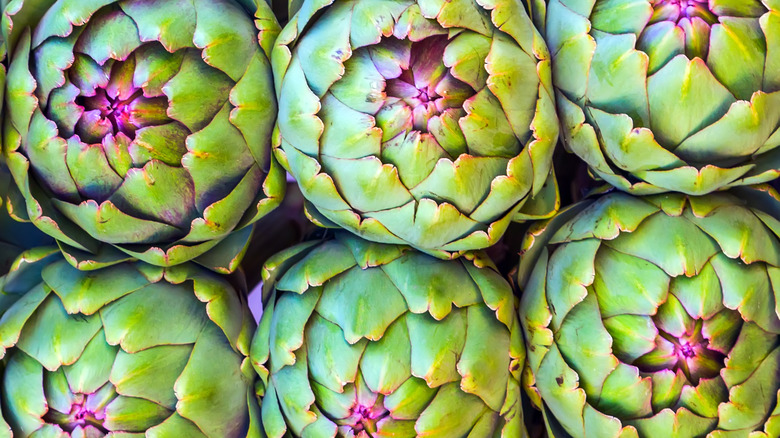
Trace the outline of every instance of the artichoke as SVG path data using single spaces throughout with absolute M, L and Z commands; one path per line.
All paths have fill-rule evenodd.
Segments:
M 563 140 L 568 149 L 587 162 L 593 173 L 613 186 L 640 196 L 670 191 L 701 195 L 734 186 L 767 182 L 780 176 L 780 3 L 774 0 L 545 0 L 546 11 L 540 8 L 536 18 L 552 53 L 552 67 Z
M 548 50 L 521 2 L 502 0 L 418 0 L 308 0 L 291 2 L 292 9 L 299 8 L 279 35 L 271 55 L 279 109 L 274 145 L 276 156 L 297 180 L 308 202 L 308 214 L 321 225 L 342 227 L 374 242 L 409 245 L 442 258 L 454 257 L 466 250 L 485 248 L 497 242 L 512 219 L 546 217 L 558 208 L 557 187 L 550 165 L 559 130 L 553 101 Z
M 3 415 L 14 437 L 135 437 L 148 436 L 225 438 L 259 436 L 259 409 L 254 394 L 255 375 L 248 360 L 249 344 L 254 326 L 241 289 L 216 274 L 189 263 L 167 269 L 139 263 L 125 263 L 95 271 L 79 271 L 67 263 L 55 248 L 39 248 L 23 253 L 5 279 L 0 300 L 0 358 L 4 357 L 0 381 Z M 8 431 L 0 429 L 0 436 L 8 436 Z
M 8 165 L 27 203 L 15 209 L 26 210 L 32 223 L 58 240 L 71 263 L 87 270 L 135 259 L 165 267 L 192 260 L 219 245 L 220 253 L 200 262 L 225 272 L 235 269 L 254 222 L 278 205 L 284 192 L 284 171 L 272 160 L 271 139 L 276 110 L 268 53 L 279 28 L 268 5 L 263 0 L 132 0 L 85 2 L 81 0 L 13 0 L 6 5 L 1 23 L 9 48 L 4 149 Z
M 24 224 L 13 220 L 9 212 L 14 208 L 9 204 L 8 199 L 13 196 L 18 196 L 18 191 L 13 183 L 9 172 L 1 153 L 0 156 L 0 276 L 5 275 L 10 268 L 13 262 L 25 249 L 52 244 L 53 240 L 30 224 Z M 4 93 L 6 72 L 5 65 L 0 63 L 0 99 L 2 103 Z M 5 46 L 0 34 L 0 61 L 5 62 Z M 0 103 L 0 115 L 3 115 L 2 107 Z M 0 306 L 0 314 L 3 310 Z
M 251 347 L 252 362 L 260 376 L 259 391 L 264 431 L 271 438 L 292 436 L 331 437 L 448 437 L 525 436 L 520 398 L 520 374 L 525 354 L 512 290 L 486 259 L 477 254 L 447 262 L 404 247 L 367 242 L 343 231 L 330 241 L 304 243 L 276 255 L 264 267 L 266 307 Z
M 532 399 L 543 409 L 551 438 L 579 437 L 776 437 L 780 436 L 780 261 L 780 194 L 767 186 L 695 197 L 678 194 L 655 195 L 639 198 L 618 192 L 578 204 L 529 232 L 517 276 L 522 290 L 520 317 L 528 346 L 528 364 L 523 380 Z

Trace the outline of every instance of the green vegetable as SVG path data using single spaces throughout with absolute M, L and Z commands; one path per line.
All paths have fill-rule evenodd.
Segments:
M 558 190 L 550 165 L 559 130 L 552 94 L 549 53 L 521 2 L 506 0 L 431 0 L 306 0 L 289 3 L 295 13 L 278 37 L 272 57 L 279 107 L 275 148 L 277 157 L 296 179 L 309 202 L 308 213 L 321 225 L 342 227 L 374 242 L 406 244 L 445 259 L 469 250 L 484 248 L 496 243 L 512 220 L 550 216 L 559 206 Z
M 26 201 L 15 209 L 26 210 L 33 224 L 58 240 L 69 261 L 83 269 L 93 269 L 136 258 L 163 267 L 193 260 L 214 249 L 198 262 L 225 273 L 236 269 L 251 230 L 250 224 L 278 205 L 284 193 L 284 171 L 271 159 L 271 135 L 277 109 L 268 54 L 279 27 L 265 1 L 235 0 L 149 1 L 19 0 L 7 2 L 1 27 L 10 48 L 3 147 L 9 167 Z
M 259 411 L 254 394 L 254 373 L 248 359 L 250 337 L 255 326 L 245 301 L 245 290 L 235 288 L 228 279 L 190 263 L 166 269 L 140 263 L 125 263 L 95 271 L 80 271 L 67 264 L 56 248 L 38 248 L 23 254 L 3 281 L 0 299 L 0 391 L 2 414 L 14 437 L 200 437 L 221 438 L 256 437 L 259 433 Z M 9 437 L 8 431 L 0 420 L 0 437 Z
M 543 409 L 551 438 L 582 437 L 735 437 L 768 438 L 780 435 L 780 195 L 768 186 L 697 197 L 673 194 L 637 198 L 618 192 L 578 204 L 528 233 L 517 280 L 522 290 L 520 318 L 527 341 L 528 359 L 523 381 L 532 399 Z
M 303 243 L 271 258 L 264 269 L 266 307 L 252 344 L 251 358 L 261 380 L 259 387 L 264 431 L 270 437 L 360 437 L 379 436 L 408 437 L 526 437 L 520 398 L 520 374 L 525 355 L 512 289 L 483 254 L 471 254 L 456 260 L 444 261 L 401 246 L 370 243 L 342 231 L 334 240 Z
M 7 201 L 9 197 L 18 196 L 18 191 L 13 183 L 2 155 L 0 153 L 0 276 L 7 273 L 16 257 L 26 249 L 38 246 L 49 245 L 53 243 L 51 238 L 42 233 L 30 224 L 23 224 L 12 219 L 11 214 L 15 215 L 20 212 L 13 211 L 13 207 Z M 4 64 L 0 63 L 0 101 L 2 103 L 5 86 L 6 69 Z M 4 40 L 0 37 L 0 61 L 5 61 L 5 47 Z M 24 217 L 15 217 L 23 222 Z M 0 115 L 4 114 L 0 104 Z
M 780 176 L 780 2 L 773 0 L 546 0 L 536 17 L 552 53 L 552 68 L 563 139 L 566 147 L 588 163 L 593 173 L 615 187 L 639 195 L 671 191 L 700 195 L 730 187 L 767 182 Z

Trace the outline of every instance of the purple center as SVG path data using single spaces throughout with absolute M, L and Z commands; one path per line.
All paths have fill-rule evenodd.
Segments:
M 94 413 L 82 406 L 77 405 L 73 408 L 77 410 L 76 411 L 74 415 L 73 413 L 73 418 L 78 422 L 84 422 L 84 421 L 88 416 L 92 416 L 95 414 Z
M 691 8 L 703 7 L 708 9 L 708 0 L 662 0 L 658 3 L 673 5 L 679 8 L 683 12 Z
M 357 436 L 364 431 L 371 435 L 375 434 L 377 430 L 376 423 L 383 418 L 390 414 L 381 404 L 373 406 L 357 405 L 352 409 L 352 413 L 349 418 L 348 425 L 350 425 Z
M 709 8 L 709 4 L 708 0 L 656 0 L 653 4 L 656 10 L 656 14 L 660 13 L 664 19 L 680 23 L 681 20 L 693 20 L 697 18 L 702 20 L 708 24 L 712 25 L 718 21 L 717 17 Z
M 105 432 L 102 427 L 102 423 L 104 418 L 104 414 L 100 412 L 95 412 L 83 404 L 74 404 L 71 409 L 70 420 L 69 424 L 64 425 L 66 429 L 73 429 L 78 426 L 84 427 L 91 426 L 97 429 Z
M 133 122 L 132 118 L 134 107 L 133 102 L 143 95 L 142 90 L 136 90 L 127 98 L 123 99 L 122 96 L 111 96 L 107 94 L 105 89 L 97 89 L 95 96 L 82 98 L 83 105 L 86 109 L 98 111 L 100 116 L 97 122 L 103 124 L 110 123 L 114 134 L 123 133 L 130 138 L 134 138 L 137 127 Z
M 75 133 L 79 135 L 81 141 L 90 144 L 101 143 L 104 137 L 111 135 L 115 136 L 123 135 L 133 141 L 138 130 L 145 127 L 170 123 L 171 121 L 167 114 L 169 103 L 166 96 L 146 97 L 143 90 L 133 83 L 134 59 L 115 63 L 112 68 L 107 83 L 101 84 L 93 89 L 86 89 L 75 99 L 75 103 L 83 109 L 75 128 Z
M 357 415 L 361 417 L 369 417 L 370 415 L 370 408 L 359 404 L 353 412 Z
M 422 103 L 426 103 L 430 101 L 430 96 L 429 98 L 427 90 L 423 89 L 418 92 L 420 93 L 417 97 Z
M 446 49 L 449 43 L 447 36 L 440 35 L 429 37 L 417 42 L 412 42 L 408 54 L 408 59 L 401 63 L 401 75 L 387 80 L 386 91 L 388 97 L 399 99 L 409 107 L 412 113 L 413 125 L 414 129 L 426 133 L 428 121 L 433 117 L 439 115 L 444 111 L 451 108 L 461 108 L 465 100 L 475 94 L 474 90 L 466 84 L 454 78 L 443 61 Z
M 685 342 L 684 342 L 680 345 L 679 350 L 682 355 L 687 358 L 693 358 L 696 354 L 693 348 L 689 343 Z
M 693 6 L 700 3 L 707 3 L 706 1 L 694 0 L 667 0 L 667 4 L 668 3 L 679 6 L 682 9 L 686 8 L 689 6 Z
M 67 413 L 60 412 L 50 406 L 49 410 L 43 418 L 49 423 L 57 424 L 65 431 L 73 435 L 76 430 L 81 437 L 86 431 L 89 437 L 106 435 L 108 431 L 103 425 L 105 418 L 105 414 L 100 407 L 97 411 L 93 406 L 95 394 L 73 394 L 77 398 L 70 407 L 70 411 Z
M 697 384 L 701 378 L 712 378 L 718 375 L 723 367 L 726 354 L 711 344 L 709 339 L 703 333 L 703 320 L 697 320 L 695 325 L 690 328 L 688 332 L 675 334 L 659 329 L 658 334 L 661 338 L 656 344 L 655 350 L 649 353 L 647 358 L 641 357 L 632 362 L 641 370 L 647 372 L 654 372 L 664 370 L 681 371 L 691 383 Z

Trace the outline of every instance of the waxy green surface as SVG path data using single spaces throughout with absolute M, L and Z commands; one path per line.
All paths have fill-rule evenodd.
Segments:
M 527 236 L 517 279 L 521 289 L 520 317 L 527 343 L 528 359 L 524 382 L 530 396 L 543 411 L 551 438 L 586 437 L 627 437 L 716 438 L 738 436 L 765 438 L 780 436 L 780 231 L 780 194 L 767 186 L 699 197 L 671 194 L 637 198 L 618 192 L 574 205 L 549 222 L 535 227 Z
M 730 187 L 767 182 L 780 176 L 780 2 L 772 0 L 546 0 L 540 3 L 535 19 L 550 49 L 557 104 L 562 127 L 561 136 L 567 148 L 589 164 L 593 173 L 611 185 L 633 194 L 644 195 L 670 191 L 701 195 Z
M 526 436 L 520 397 L 520 374 L 525 353 L 516 312 L 516 301 L 509 284 L 495 270 L 490 261 L 477 253 L 447 262 L 405 247 L 368 242 L 341 231 L 333 240 L 305 243 L 278 254 L 264 266 L 265 308 L 251 350 L 252 363 L 259 374 L 263 427 L 268 437 L 360 437 L 377 436 L 416 437 L 497 436 L 511 438 Z
M 0 437 L 43 437 L 62 438 L 137 437 L 240 438 L 260 436 L 259 410 L 254 394 L 255 375 L 248 358 L 249 342 L 255 327 L 242 289 L 234 287 L 230 279 L 189 263 L 166 269 L 141 263 L 124 263 L 94 271 L 79 271 L 64 260 L 57 248 L 45 247 L 27 251 L 17 260 L 10 273 L 0 280 L 0 393 L 2 409 Z
M 511 221 L 550 216 L 559 206 L 557 185 L 550 166 L 559 131 L 554 104 L 548 51 L 539 33 L 535 29 L 522 2 L 510 1 L 376 0 L 307 0 L 289 3 L 295 13 L 280 34 L 273 49 L 272 60 L 279 110 L 275 152 L 281 163 L 294 175 L 309 203 L 308 212 L 319 224 L 342 227 L 372 241 L 409 245 L 442 258 L 452 258 L 467 250 L 485 248 L 497 242 Z
M 165 267 L 195 259 L 212 249 L 210 256 L 198 262 L 221 272 L 236 270 L 251 231 L 249 225 L 277 206 L 284 193 L 284 173 L 271 156 L 270 140 L 277 109 L 268 54 L 279 27 L 265 1 L 202 0 L 190 1 L 143 1 L 20 0 L 7 2 L 2 19 L 3 34 L 10 45 L 4 128 L 4 153 L 14 178 L 24 196 L 25 205 L 17 206 L 41 229 L 58 240 L 70 263 L 83 269 L 95 269 L 135 258 Z

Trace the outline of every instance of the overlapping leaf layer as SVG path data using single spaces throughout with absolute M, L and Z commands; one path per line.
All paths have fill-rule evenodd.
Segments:
M 488 247 L 499 239 L 512 219 L 549 216 L 558 208 L 557 187 L 550 166 L 559 131 L 552 94 L 549 53 L 520 1 L 377 0 L 306 0 L 284 28 L 273 51 L 273 65 L 279 103 L 277 156 L 295 177 L 310 204 L 309 213 L 322 224 L 342 227 L 373 241 L 409 245 L 447 259 L 463 251 Z
M 400 246 L 371 243 L 345 233 L 330 241 L 299 244 L 269 261 L 265 269 L 267 304 L 252 346 L 252 359 L 263 383 L 261 387 L 263 428 L 269 437 L 297 436 L 346 437 L 394 436 L 399 437 L 520 436 L 524 429 L 520 396 L 520 372 L 525 355 L 511 287 L 492 267 L 483 265 L 488 260 L 470 257 L 447 262 Z
M 529 393 L 544 410 L 554 436 L 655 437 L 733 436 L 772 437 L 780 435 L 780 294 L 780 195 L 768 188 L 761 189 L 727 193 L 698 198 L 675 194 L 637 198 L 617 193 L 577 205 L 530 234 L 519 272 L 522 294 L 520 317 L 527 340 Z
M 546 11 L 539 14 L 538 22 L 550 48 L 558 108 L 563 128 L 562 137 L 567 147 L 590 165 L 593 172 L 611 185 L 635 194 L 653 194 L 668 191 L 699 195 L 734 186 L 763 183 L 780 176 L 780 4 L 775 0 L 546 0 Z
M 259 429 L 259 413 L 253 383 L 256 377 L 247 359 L 253 324 L 243 293 L 225 278 L 190 263 L 167 270 L 143 264 L 122 264 L 91 272 L 79 271 L 67 263 L 55 248 L 39 248 L 22 254 L 7 277 L 1 278 L 0 313 L 0 356 L 3 366 L 0 384 L 2 415 L 9 428 L 0 428 L 0 436 L 68 437 L 95 438 L 106 436 L 139 437 L 161 436 L 229 438 L 255 437 Z
M 85 268 L 104 266 L 134 257 L 164 267 L 196 258 L 276 206 L 284 192 L 283 171 L 271 160 L 270 141 L 276 110 L 270 64 L 261 42 L 269 49 L 279 27 L 264 1 L 251 9 L 234 0 L 200 1 L 16 1 L 10 2 L 4 12 L 3 25 L 10 51 L 4 143 L 8 164 L 25 198 L 28 217 L 40 228 L 60 241 L 71 258 Z M 250 230 L 245 229 L 239 243 L 228 242 L 232 257 L 241 250 Z

